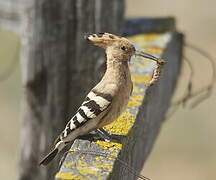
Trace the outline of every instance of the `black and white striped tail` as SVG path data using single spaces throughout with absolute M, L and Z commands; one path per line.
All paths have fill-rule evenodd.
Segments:
M 46 165 L 50 163 L 56 156 L 66 145 L 66 143 L 62 141 L 59 141 L 55 146 L 55 147 L 49 154 L 44 157 L 46 158 L 44 158 L 40 161 L 39 165 Z
M 78 110 L 75 116 L 69 121 L 64 130 L 61 134 L 57 139 L 55 143 L 55 148 L 38 164 L 42 165 L 46 165 L 55 158 L 56 155 L 65 147 L 67 143 L 64 142 L 64 138 L 66 138 L 73 131 L 84 125 L 84 124 L 90 120 L 95 118 L 108 107 L 111 103 L 112 97 L 110 94 L 106 94 L 98 92 L 94 90 L 92 90 L 88 95 L 85 100 L 81 106 Z
M 44 166 L 50 163 L 56 156 L 57 155 L 59 150 L 56 148 L 54 148 L 51 152 L 40 161 L 39 165 L 44 165 Z

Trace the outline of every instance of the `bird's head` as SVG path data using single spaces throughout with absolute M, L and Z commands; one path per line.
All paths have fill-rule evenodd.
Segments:
M 91 34 L 86 36 L 86 39 L 93 43 L 95 45 L 101 47 L 105 49 L 108 57 L 111 56 L 117 59 L 122 60 L 126 60 L 126 61 L 130 60 L 131 56 L 135 55 L 136 50 L 132 43 L 129 42 L 129 40 L 123 37 L 121 37 L 108 33 L 100 33 L 96 34 Z
M 137 51 L 132 43 L 127 39 L 123 37 L 118 36 L 108 33 L 99 33 L 97 34 L 89 34 L 85 36 L 86 39 L 94 44 L 95 45 L 104 48 L 106 51 L 107 56 L 113 58 L 117 59 L 121 61 L 129 61 L 133 55 L 138 56 L 139 56 L 150 59 L 155 61 L 159 64 L 163 64 L 164 62 L 163 60 L 155 57 L 149 54 L 142 51 Z

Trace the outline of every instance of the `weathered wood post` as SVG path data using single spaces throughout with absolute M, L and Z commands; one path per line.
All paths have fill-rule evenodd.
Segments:
M 13 31 L 19 33 L 20 31 L 19 29 L 20 25 L 20 21 L 18 9 L 19 4 L 19 0 L 10 0 L 4 1 L 6 0 L 0 0 L 0 29 L 8 30 Z
M 124 0 L 106 0 L 93 0 L 89 1 L 85 0 L 21 0 L 21 4 L 22 38 L 22 55 L 21 59 L 22 73 L 22 81 L 24 89 L 21 138 L 21 144 L 19 168 L 19 180 L 49 180 L 53 179 L 58 166 L 57 161 L 46 167 L 39 167 L 38 162 L 50 149 L 53 142 L 76 109 L 80 104 L 82 98 L 86 93 L 95 83 L 94 79 L 98 78 L 98 68 L 103 61 L 101 54 L 94 50 L 95 47 L 88 45 L 83 38 L 85 32 L 101 32 L 106 31 L 117 34 L 121 32 L 122 23 L 124 11 Z

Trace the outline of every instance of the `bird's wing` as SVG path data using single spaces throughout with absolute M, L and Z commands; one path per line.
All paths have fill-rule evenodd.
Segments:
M 94 119 L 107 110 L 109 106 L 110 106 L 113 99 L 113 93 L 107 93 L 107 92 L 94 89 L 90 91 L 90 92 L 85 99 L 81 106 L 71 120 L 69 121 L 64 130 L 59 137 L 55 142 L 57 142 L 64 139 L 65 138 L 73 131 L 77 129 L 82 126 L 89 121 Z M 113 90 L 108 88 L 103 88 L 105 89 L 109 89 L 109 91 L 112 90 L 111 92 L 113 92 Z

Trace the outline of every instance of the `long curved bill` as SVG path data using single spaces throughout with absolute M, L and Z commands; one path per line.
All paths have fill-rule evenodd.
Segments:
M 140 56 L 145 58 L 150 59 L 157 62 L 157 64 L 163 65 L 165 62 L 164 60 L 156 57 L 150 54 L 146 53 L 142 51 L 137 51 L 136 49 L 135 56 Z

